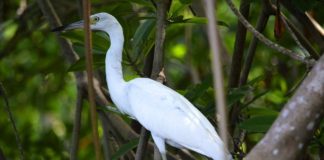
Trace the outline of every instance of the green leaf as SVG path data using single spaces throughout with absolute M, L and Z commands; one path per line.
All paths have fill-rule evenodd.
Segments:
M 182 3 L 185 1 L 173 0 L 169 10 L 169 14 L 168 17 L 173 18 L 171 17 L 176 17 L 182 15 L 183 15 L 184 10 L 188 8 L 189 4 L 190 3 Z
M 255 116 L 245 120 L 239 124 L 239 127 L 242 129 L 246 130 L 248 132 L 256 132 L 265 133 L 270 127 L 276 118 L 278 116 L 274 115 L 264 115 L 260 116 Z
M 184 19 L 183 15 L 179 15 L 181 16 L 177 16 L 169 18 L 169 20 L 168 21 L 172 23 L 175 23 L 180 22 L 180 23 L 184 21 Z
M 83 44 L 76 42 L 75 44 L 74 42 L 72 46 L 74 50 L 75 51 L 81 56 L 84 56 L 85 51 L 85 47 L 84 44 Z M 106 54 L 106 50 L 104 50 L 93 47 L 92 52 L 94 54 Z
M 253 85 L 261 81 L 265 78 L 264 75 L 259 75 L 261 76 L 258 76 L 251 80 L 247 82 L 247 84 L 252 86 Z
M 203 24 L 207 24 L 208 21 L 207 18 L 203 17 L 195 17 L 187 19 L 186 20 L 185 18 L 184 23 L 190 23 Z
M 249 94 L 252 90 L 252 87 L 250 86 L 243 86 L 239 88 L 233 88 L 229 90 L 227 98 L 227 104 L 230 106 L 239 101 L 244 97 Z
M 279 112 L 275 110 L 268 108 L 252 107 L 248 109 L 246 109 L 247 116 L 248 114 L 250 117 L 261 116 L 278 116 Z
M 136 138 L 121 146 L 119 150 L 113 155 L 112 155 L 111 159 L 113 160 L 117 160 L 120 159 L 121 155 L 122 156 L 137 146 L 139 141 L 139 138 Z
M 92 36 L 93 48 L 95 48 L 101 50 L 107 50 L 109 46 L 108 35 L 107 37 L 106 33 L 100 32 L 93 32 Z M 66 38 L 70 40 L 74 43 L 84 44 L 84 32 L 79 30 L 72 30 L 74 31 L 64 32 L 61 35 Z
M 267 91 L 262 91 L 264 92 L 259 93 L 253 97 L 250 101 L 246 102 L 242 107 L 243 108 L 247 107 L 256 100 L 258 99 L 269 92 L 269 90 L 265 90 Z
M 171 17 L 169 20 L 169 22 L 172 24 L 181 23 L 185 23 L 202 24 L 207 24 L 208 21 L 207 18 L 203 17 L 195 17 L 184 19 L 183 20 L 183 16 L 178 16 L 174 17 Z M 222 26 L 229 28 L 229 25 L 223 21 L 217 21 L 217 25 Z
M 210 86 L 211 88 L 212 79 L 210 78 L 208 78 L 201 83 L 202 84 L 197 84 L 187 89 L 185 94 L 184 95 L 185 97 L 191 101 L 194 101 L 205 93 Z
M 68 71 L 71 72 L 86 70 L 86 62 L 85 57 L 81 57 L 81 58 L 69 67 Z M 105 54 L 93 54 L 93 68 L 96 69 L 100 68 L 105 66 Z
M 136 31 L 132 40 L 132 50 L 130 55 L 133 60 L 137 60 L 136 62 L 137 64 L 139 60 L 141 60 L 140 56 L 143 57 L 148 54 L 149 50 L 150 51 L 154 44 L 155 32 L 155 23 L 156 21 L 152 19 L 148 19 L 139 26 Z

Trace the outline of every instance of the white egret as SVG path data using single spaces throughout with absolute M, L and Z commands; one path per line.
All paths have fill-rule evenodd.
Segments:
M 106 77 L 111 98 L 120 111 L 131 116 L 137 120 L 147 129 L 151 132 L 152 137 L 160 152 L 164 160 L 166 160 L 166 155 L 165 142 L 177 148 L 186 148 L 215 159 L 224 159 L 222 158 L 231 159 L 229 153 L 225 157 L 223 150 L 223 143 L 214 128 L 204 115 L 197 109 L 185 98 L 173 90 L 155 81 L 148 78 L 137 78 L 127 82 L 123 78 L 122 65 L 121 65 L 124 40 L 123 30 L 119 22 L 112 15 L 105 13 L 98 13 L 90 17 L 90 25 L 91 30 L 96 30 L 105 32 L 110 36 L 111 45 L 107 52 L 105 61 Z M 66 26 L 55 29 L 55 31 L 61 31 L 79 28 L 83 28 L 83 21 L 79 21 Z

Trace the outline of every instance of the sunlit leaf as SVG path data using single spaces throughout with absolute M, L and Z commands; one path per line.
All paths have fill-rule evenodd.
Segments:
M 13 37 L 17 30 L 18 26 L 14 21 L 11 21 L 7 22 L 4 26 L 0 26 L 3 27 L 0 31 L 3 33 L 0 33 L 0 39 L 2 39 L 6 41 L 7 40 L 11 39 Z
M 182 15 L 184 10 L 188 8 L 189 4 L 190 3 L 182 3 L 185 1 L 173 0 L 171 6 L 169 10 L 169 16 L 167 16 L 171 18 L 173 17 L 177 17 Z
M 261 76 L 258 76 L 251 80 L 246 83 L 249 85 L 253 85 L 263 80 L 264 79 L 264 75 L 259 75 Z
M 180 59 L 184 58 L 185 54 L 186 54 L 187 50 L 186 46 L 183 44 L 182 43 L 174 45 L 172 49 L 171 48 L 172 54 L 173 56 L 179 59 Z

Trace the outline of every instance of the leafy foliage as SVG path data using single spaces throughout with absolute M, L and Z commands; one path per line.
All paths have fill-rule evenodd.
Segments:
M 77 31 L 62 33 L 60 37 L 68 39 L 72 42 L 74 49 L 81 58 L 73 64 L 68 64 L 60 49 L 54 33 L 50 32 L 49 24 L 42 15 L 35 0 L 31 0 L 22 15 L 17 15 L 16 10 L 19 5 L 19 1 L 8 1 L 0 2 L 4 7 L 0 9 L 0 39 L 0 80 L 7 90 L 10 103 L 23 144 L 26 155 L 30 159 L 68 159 L 70 147 L 74 110 L 76 103 L 76 82 L 72 72 L 85 71 L 85 63 L 82 31 Z M 184 95 L 211 120 L 215 121 L 215 113 L 214 90 L 212 83 L 212 76 L 209 51 L 205 26 L 207 19 L 203 17 L 203 8 L 193 0 L 173 0 L 167 18 L 168 24 L 164 49 L 165 55 L 164 64 L 168 85 Z M 301 64 L 269 49 L 259 44 L 249 76 L 248 83 L 236 88 L 228 88 L 227 103 L 229 111 L 235 105 L 243 106 L 239 113 L 240 119 L 237 123 L 237 131 L 247 131 L 246 141 L 242 145 L 248 146 L 250 141 L 256 141 L 269 129 L 282 107 L 291 96 L 290 91 L 300 84 L 295 80 L 303 78 L 308 69 Z M 153 49 L 156 29 L 156 7 L 150 0 L 117 0 L 115 1 L 93 1 L 93 12 L 108 12 L 116 16 L 123 26 L 125 37 L 124 57 L 123 64 L 125 76 L 128 80 L 139 76 L 137 71 L 141 71 L 148 56 Z M 231 64 L 229 59 L 232 55 L 236 32 L 237 20 L 223 1 L 219 1 L 217 10 L 219 30 L 224 48 L 223 60 L 226 83 L 229 78 L 228 70 Z M 5 111 L 2 103 L 0 103 L 0 121 L 1 133 L 0 148 L 8 159 L 18 159 L 19 156 L 12 128 Z M 87 104 L 85 103 L 82 115 L 82 124 L 78 157 L 82 159 L 93 159 L 94 153 L 92 146 L 90 125 L 87 110 Z M 94 66 L 99 77 L 103 77 L 104 62 L 106 51 L 109 46 L 109 36 L 95 31 L 93 35 L 93 44 Z M 54 2 L 54 7 L 65 24 L 78 20 L 78 10 L 74 1 L 67 1 L 59 0 Z M 117 148 L 113 151 L 112 159 L 119 159 L 137 146 L 138 138 L 122 144 L 115 138 Z M 311 154 L 316 156 L 322 150 L 324 142 L 323 125 L 316 132 L 309 149 Z M 322 13 L 319 1 L 315 0 L 306 1 L 298 0 L 293 3 L 298 9 L 303 11 L 311 9 L 316 13 Z M 254 24 L 261 9 L 261 1 L 251 1 L 254 6 L 251 10 L 250 21 Z M 298 48 L 293 40 L 287 36 L 277 42 L 289 48 Z M 275 21 L 271 18 L 263 34 L 273 40 L 272 26 Z M 324 14 L 314 14 L 320 19 Z M 247 41 L 251 41 L 252 36 L 248 34 Z M 115 112 L 114 108 L 103 109 Z M 130 118 L 123 117 L 130 124 Z M 101 127 L 99 136 L 103 136 Z M 100 81 L 105 82 L 104 77 Z M 251 148 L 247 147 L 246 152 Z

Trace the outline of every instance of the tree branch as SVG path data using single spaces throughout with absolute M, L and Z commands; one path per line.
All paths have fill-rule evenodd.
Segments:
M 292 58 L 296 60 L 311 66 L 314 64 L 314 60 L 312 58 L 311 60 L 306 57 L 304 57 L 286 48 L 282 47 L 282 46 L 271 41 L 255 29 L 243 16 L 235 7 L 232 1 L 230 0 L 226 0 L 230 8 L 242 23 L 249 31 L 253 33 L 253 35 L 266 45 L 271 48 Z
M 314 49 L 310 43 L 294 25 L 284 16 L 282 16 L 282 17 L 287 24 L 287 25 L 295 35 L 297 39 L 306 50 L 307 50 L 311 57 L 315 59 L 316 60 L 318 60 L 320 57 L 316 50 Z
M 244 48 L 244 46 L 246 38 L 246 33 L 247 31 L 243 24 L 238 20 L 238 22 L 235 40 L 233 56 L 232 57 L 232 62 L 230 71 L 229 80 L 228 84 L 229 88 L 233 88 L 238 87 L 239 83 L 240 76 L 243 58 Z M 241 14 L 245 17 L 248 17 L 249 13 L 250 5 L 250 1 L 248 0 L 242 0 L 240 6 L 240 10 Z
M 145 154 L 147 145 L 150 137 L 149 131 L 148 131 L 143 127 L 141 128 L 140 139 L 139 144 L 138 144 L 135 157 L 135 160 L 140 160 L 144 159 Z
M 307 39 L 303 35 L 289 20 L 283 13 L 279 13 L 281 14 L 282 21 L 284 22 L 285 26 L 286 27 L 297 44 L 305 53 L 309 53 L 312 59 L 318 60 L 320 57 L 318 53 L 315 50 Z M 272 5 L 270 1 L 266 0 L 264 4 L 269 12 L 270 13 L 274 15 L 277 9 L 276 6 Z M 278 5 L 277 7 L 279 7 Z
M 82 88 L 82 86 L 77 86 L 77 101 L 75 111 L 73 127 L 72 138 L 71 146 L 70 157 L 71 160 L 77 160 L 77 154 L 79 142 L 79 138 L 81 125 L 81 118 L 83 102 L 83 98 L 85 97 L 84 93 L 85 94 Z
M 258 38 L 255 37 L 257 36 L 253 36 L 252 40 L 249 46 L 246 58 L 244 64 L 241 77 L 240 78 L 240 86 L 244 85 L 247 81 L 249 72 L 253 62 L 254 57 L 258 42 Z M 273 14 L 272 10 L 270 8 L 269 10 L 270 1 L 268 0 L 263 0 L 262 12 L 258 18 L 257 22 L 256 29 L 259 33 L 262 33 L 263 32 L 265 28 L 269 18 L 271 14 Z
M 89 0 L 83 0 L 83 17 L 84 21 L 85 37 L 84 36 L 85 44 L 85 48 L 86 66 L 88 85 L 87 84 L 88 90 L 88 98 L 89 102 L 91 119 L 92 133 L 93 141 L 95 149 L 96 160 L 100 160 L 101 154 L 99 139 L 98 127 L 97 116 L 96 108 L 94 96 L 93 70 L 92 66 L 93 62 L 92 49 L 92 33 L 90 28 L 90 24 L 91 4 Z
M 215 100 L 217 103 L 217 109 L 216 109 L 220 117 L 218 126 L 219 126 L 221 134 L 220 134 L 222 139 L 224 143 L 223 155 L 223 159 L 226 159 L 226 151 L 228 146 L 227 131 L 227 117 L 226 106 L 225 95 L 223 77 L 221 59 L 221 54 L 220 41 L 218 36 L 218 32 L 216 23 L 217 19 L 216 15 L 214 14 L 215 6 L 214 1 L 210 0 L 205 0 L 205 7 L 206 15 L 208 19 L 208 25 L 207 23 L 209 42 L 212 53 L 212 66 L 214 83 Z M 216 118 L 217 120 L 217 113 L 215 113 Z
M 323 105 L 324 107 L 324 56 L 319 60 L 298 89 L 294 95 L 284 107 L 278 117 L 262 140 L 252 149 L 246 158 L 248 160 L 262 159 L 265 160 L 275 159 L 280 160 L 293 160 L 298 158 L 303 152 L 312 136 L 311 135 L 318 126 L 323 116 L 324 110 Z
M 319 46 L 322 52 L 324 51 L 324 38 L 323 33 L 320 32 L 314 25 L 307 15 L 303 12 L 297 9 L 293 3 L 294 3 L 293 1 L 289 0 L 282 0 L 280 1 L 289 12 L 297 19 L 310 36 L 313 41 Z
M 243 24 L 238 20 L 237 21 L 237 28 L 234 47 L 229 77 L 228 87 L 230 88 L 234 88 L 238 87 L 242 69 L 243 56 L 244 52 L 244 47 L 246 39 L 246 35 L 247 31 Z M 237 120 L 239 116 L 240 104 L 241 103 L 235 103 L 232 107 L 229 112 L 229 132 L 233 137 L 234 144 L 234 148 L 233 149 L 235 153 L 240 152 L 239 142 L 234 141 L 237 139 L 235 134 L 234 133 Z M 250 1 L 248 0 L 242 0 L 240 6 L 240 11 L 244 17 L 248 17 L 249 15 L 250 5 Z
M 151 77 L 153 79 L 157 79 L 163 67 L 163 63 L 164 55 L 163 51 L 164 47 L 165 34 L 166 22 L 167 8 L 169 5 L 170 1 L 168 0 L 156 0 L 157 9 L 157 13 L 156 18 L 157 16 L 156 28 L 157 26 L 156 33 L 155 44 L 154 55 L 152 72 Z

